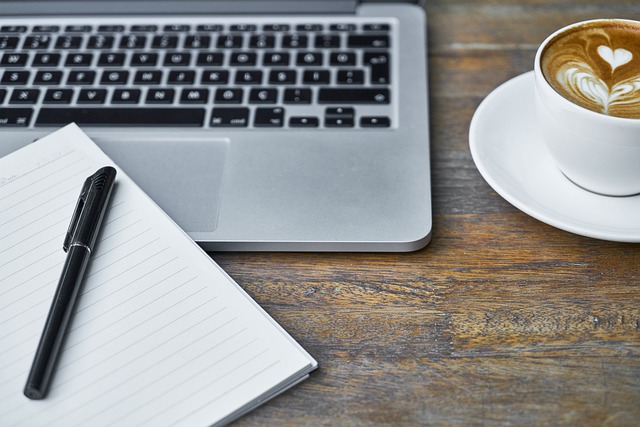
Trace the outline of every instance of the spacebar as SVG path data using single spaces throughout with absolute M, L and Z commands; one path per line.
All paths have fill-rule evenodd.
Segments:
M 111 126 L 115 125 L 126 126 L 203 126 L 205 110 L 201 108 L 41 108 L 35 126 L 65 125 L 72 122 L 84 126 Z

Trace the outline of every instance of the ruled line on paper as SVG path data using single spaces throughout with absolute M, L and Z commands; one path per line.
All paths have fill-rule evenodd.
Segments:
M 30 201 L 31 199 L 55 188 L 61 184 L 76 180 L 65 192 L 77 188 L 79 195 L 84 179 L 78 184 L 78 177 L 91 169 L 88 167 L 82 167 L 82 169 L 74 172 L 69 176 L 60 181 L 55 181 L 54 179 L 56 174 L 62 172 L 68 172 L 68 168 L 62 168 L 58 171 L 43 178 L 42 181 L 53 181 L 54 183 L 47 187 L 46 187 L 35 193 L 30 194 L 25 198 L 11 205 L 0 211 L 0 214 L 4 213 L 19 206 L 21 204 Z M 2 201 L 12 195 L 7 195 L 0 199 Z M 80 163 L 83 159 L 78 159 L 75 163 Z M 18 190 L 15 194 L 21 194 Z
M 181 378 L 181 381 L 172 384 L 173 387 L 178 387 L 192 380 L 195 376 L 203 374 L 202 372 L 219 364 L 238 353 L 257 341 L 257 338 L 254 339 L 233 350 L 194 374 L 185 378 Z M 118 423 L 123 418 L 147 405 L 164 392 L 162 389 L 161 392 L 150 397 L 147 401 L 139 402 L 136 408 L 132 411 L 122 414 L 122 416 L 112 421 L 106 425 L 113 425 Z M 136 393 L 134 392 L 124 397 L 110 406 L 105 408 L 100 412 L 104 412 L 111 409 L 119 403 L 132 396 Z M 186 364 L 208 353 L 208 351 L 204 351 L 191 359 L 185 361 Z M 152 385 L 163 379 L 161 376 L 144 387 L 147 388 Z M 230 340 L 239 335 L 238 333 L 228 338 Z M 154 416 L 159 415 L 156 412 Z
M 225 373 L 210 381 L 210 383 L 198 389 L 192 391 L 192 393 L 175 402 L 161 411 L 156 413 L 151 417 L 143 421 L 141 424 L 145 424 L 150 421 L 157 418 L 160 415 L 197 394 L 201 393 L 208 388 L 210 388 L 220 380 L 234 373 L 256 359 L 268 352 L 268 349 L 264 349 L 258 353 L 255 354 L 248 359 L 238 364 L 231 369 L 227 369 Z M 227 393 L 232 389 L 226 389 L 221 391 L 217 397 L 217 398 L 210 401 L 204 406 L 208 405 Z M 265 371 L 269 369 L 280 361 L 276 361 L 265 367 L 260 371 Z M 252 378 L 249 378 L 236 385 L 241 386 Z M 257 339 L 242 347 L 246 347 L 256 341 Z M 204 370 L 212 368 L 211 365 Z
M 217 311 L 213 313 L 194 324 L 190 325 L 186 328 L 179 331 L 170 337 L 144 352 L 128 362 L 130 364 L 149 354 L 172 341 L 172 340 L 186 332 L 190 328 L 198 326 L 209 320 L 226 310 L 228 307 L 224 306 Z M 238 317 L 235 317 L 209 331 L 203 336 L 195 337 L 193 341 L 187 346 L 183 346 L 175 350 L 156 362 L 156 364 L 160 363 L 186 350 L 191 345 L 201 339 L 218 331 L 222 328 L 232 323 Z M 76 378 L 81 376 L 99 366 L 104 360 L 79 373 L 71 377 L 66 378 L 64 382 L 60 382 L 52 388 L 60 387 Z M 117 370 L 121 369 L 126 365 L 123 365 L 102 375 L 101 377 L 91 378 L 96 382 L 108 377 L 115 373 Z M 116 352 L 109 355 L 109 359 L 113 357 L 128 351 L 128 348 L 121 348 Z M 143 370 L 139 370 L 136 375 L 128 378 L 129 380 L 153 368 L 153 366 L 148 366 Z M 82 388 L 75 391 L 77 393 L 93 384 L 87 384 Z M 112 387 L 109 391 L 118 387 L 124 383 L 119 383 Z
M 157 269 L 153 269 L 133 279 L 123 286 L 106 295 L 102 298 L 83 306 L 76 311 L 76 316 L 80 313 L 101 302 L 115 294 L 122 291 L 130 285 L 154 272 L 158 271 Z M 131 295 L 127 301 L 135 298 L 153 289 L 181 272 L 185 271 L 188 267 L 183 267 L 183 268 L 175 272 L 150 286 L 144 288 L 136 294 Z M 80 327 L 104 315 L 109 312 L 105 312 L 91 319 L 85 323 L 76 325 Z M 163 267 L 178 259 L 177 257 L 166 262 Z
M 19 259 L 27 255 L 32 251 L 28 250 L 24 252 L 19 254 L 13 258 L 8 260 L 8 261 L 3 264 L 0 265 L 0 268 L 4 267 L 15 262 Z M 64 236 L 64 232 L 63 234 L 56 235 L 54 236 L 50 239 L 43 242 L 42 241 L 42 245 L 45 245 L 57 239 L 61 241 L 63 241 L 60 239 Z M 59 248 L 62 249 L 62 243 Z
M 146 248 L 159 241 L 161 237 L 157 237 L 152 241 L 148 242 L 143 245 L 138 247 L 134 250 L 117 259 L 112 261 L 104 267 L 100 269 L 96 270 L 90 270 L 90 273 L 85 276 L 88 278 L 94 276 L 105 270 L 110 269 L 110 267 L 123 260 L 127 259 L 136 253 L 141 251 Z M 148 260 L 153 258 L 159 254 L 169 249 L 168 247 L 165 247 L 150 255 L 137 263 L 126 269 L 121 271 L 110 279 L 109 280 L 122 275 L 137 267 L 140 264 Z M 90 292 L 107 282 L 104 282 L 95 286 L 90 289 L 85 291 L 83 295 Z
M 6 182 L 0 184 L 0 189 L 6 185 L 12 184 L 13 186 L 20 179 L 25 177 L 36 171 L 37 171 L 45 167 L 51 163 L 53 163 L 77 151 L 74 149 L 72 149 L 67 152 L 61 154 L 57 157 L 43 163 L 32 169 L 28 171 L 23 173 L 10 181 Z M 8 194 L 10 195 L 16 192 L 21 191 L 20 187 L 13 193 Z
M 40 229 L 38 230 L 32 234 L 25 237 L 20 240 L 20 243 L 24 243 L 35 237 L 39 236 L 40 234 L 43 230 Z M 58 228 L 54 226 L 56 226 L 62 223 L 67 221 L 67 218 L 64 218 L 51 225 L 51 228 Z M 1 254 L 16 247 L 14 246 L 9 246 L 3 250 L 0 251 L 0 255 Z M 64 236 L 64 232 L 63 234 L 60 234 L 60 236 Z
M 45 218 L 55 212 L 63 211 L 65 209 L 72 209 L 76 202 L 75 199 L 73 202 L 69 202 L 59 207 L 52 211 L 47 212 L 44 216 L 39 217 L 29 223 L 25 224 L 9 233 L 5 235 L 0 237 L 0 240 L 8 237 L 12 235 L 16 234 L 21 231 L 25 228 Z M 0 224 L 0 228 L 1 227 L 7 224 Z
M 208 401 L 204 404 L 194 410 L 186 416 L 185 416 L 180 419 L 175 421 L 170 425 L 177 425 L 181 421 L 185 420 L 195 412 L 202 410 L 213 403 L 218 400 L 226 394 L 246 384 L 250 381 L 255 379 L 260 375 L 266 372 L 281 362 L 277 360 L 254 373 L 243 381 L 237 384 L 233 387 L 224 391 L 224 393 L 220 393 L 217 397 Z M 185 398 L 192 397 L 194 393 L 193 394 Z M 151 418 L 145 421 L 146 422 L 153 419 Z M 154 418 L 157 418 L 157 413 Z M 267 351 L 265 350 L 262 354 L 263 354 Z M 202 392 L 203 389 L 198 392 Z
M 172 290 L 153 300 L 148 302 L 134 311 L 131 312 L 127 315 L 118 319 L 112 323 L 98 330 L 92 331 L 96 335 L 108 328 L 124 320 L 130 316 L 152 304 L 160 299 L 165 297 L 174 291 L 180 288 L 196 278 L 196 276 Z M 126 332 L 123 335 L 131 332 L 136 328 L 144 324 L 153 320 L 158 316 L 188 299 L 202 291 L 205 288 L 200 288 L 194 292 L 175 302 L 166 309 L 159 312 L 136 325 L 130 325 Z M 107 345 L 120 338 L 122 335 L 121 335 L 103 343 L 89 351 L 92 352 Z M 93 336 L 89 336 L 75 343 L 65 347 L 65 351 L 91 338 Z M 77 359 L 69 361 L 65 365 L 61 365 L 60 370 L 72 363 Z

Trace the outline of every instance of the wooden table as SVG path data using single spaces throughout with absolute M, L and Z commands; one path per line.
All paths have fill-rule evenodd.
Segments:
M 434 227 L 432 242 L 423 250 L 408 254 L 215 253 L 211 256 L 319 361 L 320 367 L 310 379 L 239 420 L 236 425 L 446 425 L 463 426 L 486 425 L 569 425 L 640 426 L 640 245 L 606 242 L 570 234 L 535 220 L 510 205 L 491 189 L 475 168 L 468 146 L 468 130 L 472 115 L 483 98 L 498 85 L 532 68 L 536 46 L 552 31 L 572 22 L 599 17 L 640 18 L 638 0 L 621 1 L 499 0 L 428 0 L 430 90 Z

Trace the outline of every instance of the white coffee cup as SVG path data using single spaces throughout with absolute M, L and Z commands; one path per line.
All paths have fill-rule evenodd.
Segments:
M 596 193 L 612 196 L 628 196 L 640 193 L 640 118 L 627 118 L 611 116 L 582 107 L 564 97 L 549 84 L 542 71 L 541 58 L 546 46 L 558 36 L 576 27 L 588 24 L 609 21 L 625 21 L 640 25 L 640 22 L 624 20 L 596 20 L 577 23 L 563 28 L 550 35 L 540 46 L 535 57 L 534 73 L 535 77 L 535 105 L 538 121 L 542 136 L 555 162 L 564 175 L 580 187 Z M 640 40 L 637 41 L 633 55 L 640 55 Z

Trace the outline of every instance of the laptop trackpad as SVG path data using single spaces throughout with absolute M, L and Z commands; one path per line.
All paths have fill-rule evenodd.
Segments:
M 180 141 L 162 140 L 114 140 L 106 141 L 96 138 L 96 143 L 182 228 L 188 232 L 210 232 L 216 229 L 218 215 L 224 164 L 229 141 L 225 139 Z

